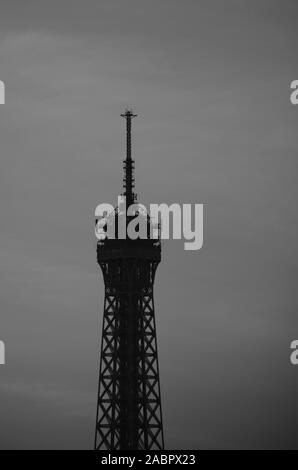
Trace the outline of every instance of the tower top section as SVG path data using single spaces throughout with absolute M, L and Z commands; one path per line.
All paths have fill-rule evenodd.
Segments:
M 134 187 L 134 161 L 131 156 L 131 126 L 133 117 L 134 118 L 138 116 L 133 113 L 132 109 L 127 108 L 121 116 L 126 119 L 126 158 L 123 162 L 124 170 L 124 177 L 123 182 L 124 190 L 124 194 L 126 197 L 126 202 L 128 206 L 132 204 L 136 201 L 136 196 L 133 191 Z

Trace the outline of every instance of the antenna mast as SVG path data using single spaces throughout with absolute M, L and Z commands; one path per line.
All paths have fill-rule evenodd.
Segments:
M 137 115 L 133 113 L 132 109 L 126 109 L 125 113 L 120 115 L 126 119 L 126 160 L 123 161 L 124 175 L 123 183 L 124 189 L 124 194 L 126 197 L 126 202 L 127 206 L 128 206 L 134 203 L 136 199 L 136 196 L 133 191 L 135 179 L 134 181 L 134 174 L 133 176 L 135 163 L 131 156 L 131 123 L 133 118 L 137 116 Z

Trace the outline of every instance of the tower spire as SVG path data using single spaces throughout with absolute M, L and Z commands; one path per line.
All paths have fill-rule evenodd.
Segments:
M 135 202 L 136 197 L 133 191 L 134 185 L 134 161 L 131 156 L 131 123 L 133 118 L 137 116 L 137 115 L 133 113 L 132 109 L 126 109 L 125 113 L 120 115 L 126 119 L 126 160 L 123 161 L 124 173 L 124 177 L 123 181 L 124 185 L 124 194 L 126 198 L 127 207 Z

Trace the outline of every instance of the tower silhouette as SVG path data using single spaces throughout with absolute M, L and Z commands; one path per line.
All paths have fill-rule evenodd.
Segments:
M 106 236 L 97 243 L 97 260 L 103 274 L 105 290 L 97 410 L 95 440 L 95 450 L 135 450 L 164 449 L 164 440 L 161 404 L 153 289 L 156 270 L 161 258 L 160 236 L 154 239 L 150 238 L 150 218 L 146 214 L 147 239 L 119 238 L 117 229 L 113 239 Z M 126 120 L 126 158 L 124 162 L 124 195 L 126 199 L 126 208 L 137 202 L 134 191 L 134 162 L 131 156 L 131 129 L 132 119 L 137 116 L 129 109 L 122 115 Z M 114 217 L 115 227 L 123 209 L 118 207 L 107 218 L 103 229 L 107 232 L 108 218 Z M 135 215 L 126 217 L 126 228 L 130 221 L 140 214 L 136 211 Z

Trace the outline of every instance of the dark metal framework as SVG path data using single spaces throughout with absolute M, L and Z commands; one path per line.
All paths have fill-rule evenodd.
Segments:
M 155 273 L 161 258 L 160 240 L 106 239 L 97 243 L 97 258 L 103 274 L 105 285 L 105 296 L 102 337 L 95 442 L 95 450 L 164 449 L 164 443 L 161 402 L 153 291 Z M 127 111 L 125 115 L 127 122 L 127 155 L 125 168 L 129 167 L 129 175 L 125 177 L 125 191 L 132 204 L 135 199 L 133 192 L 133 163 L 130 152 L 130 130 L 132 111 Z

